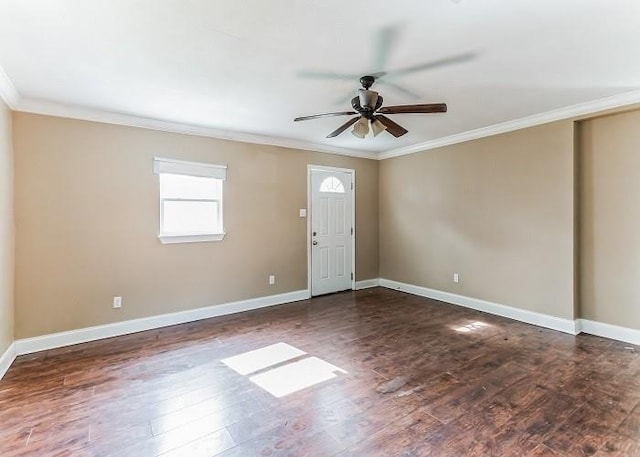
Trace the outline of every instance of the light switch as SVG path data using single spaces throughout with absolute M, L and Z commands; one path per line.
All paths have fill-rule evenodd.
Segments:
M 299 211 L 299 215 L 302 219 L 303 218 L 307 217 L 307 210 L 305 209 L 300 209 Z

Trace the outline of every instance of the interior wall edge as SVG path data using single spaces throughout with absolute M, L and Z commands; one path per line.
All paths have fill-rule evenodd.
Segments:
M 573 158 L 573 225 L 573 255 L 573 309 L 574 319 L 578 319 L 582 317 L 581 312 L 581 282 L 582 278 L 581 267 L 581 217 L 582 195 L 581 189 L 582 183 L 582 137 L 581 130 L 582 124 L 580 120 L 573 123 L 573 135 L 574 139 Z
M 16 347 L 15 348 L 15 342 L 10 345 L 2 355 L 0 355 L 0 381 L 2 379 L 14 361 L 17 356 Z
M 640 329 L 640 309 L 637 305 L 640 298 L 640 286 L 637 279 L 637 273 L 640 266 L 640 208 L 637 204 L 638 186 L 638 171 L 640 167 L 640 132 L 637 127 L 640 120 L 640 110 L 634 110 L 582 121 L 578 127 L 579 152 L 577 172 L 579 183 L 578 205 L 579 227 L 578 239 L 579 251 L 578 255 L 580 306 L 578 317 L 587 322 L 596 322 L 612 325 L 599 328 L 606 333 L 613 328 L 625 328 Z
M 579 330 L 583 333 L 594 335 L 636 345 L 640 345 L 640 330 L 610 324 L 586 319 L 578 319 L 577 321 Z
M 14 292 L 15 278 L 15 204 L 14 198 L 15 180 L 14 174 L 15 166 L 15 161 L 13 131 L 13 120 L 11 106 L 8 100 L 4 102 L 6 98 L 2 92 L 7 87 L 1 87 L 3 74 L 0 67 L 0 353 L 5 354 L 0 357 L 0 374 L 3 370 L 6 355 L 11 353 L 15 336 L 14 326 L 15 320 L 15 296 Z
M 0 100 L 4 100 L 10 109 L 15 110 L 16 106 L 18 105 L 20 100 L 20 96 L 12 82 L 2 67 L 0 65 Z

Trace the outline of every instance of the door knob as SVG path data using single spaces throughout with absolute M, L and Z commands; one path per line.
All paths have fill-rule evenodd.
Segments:
M 314 246 L 318 244 L 318 241 L 314 240 L 313 242 L 312 240 L 312 245 L 314 245 Z

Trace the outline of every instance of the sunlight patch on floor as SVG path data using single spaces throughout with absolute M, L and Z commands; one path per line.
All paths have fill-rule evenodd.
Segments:
M 223 363 L 241 375 L 247 375 L 298 357 L 307 353 L 290 345 L 282 342 L 271 345 L 221 360 Z
M 476 321 L 469 324 L 463 326 L 455 327 L 453 329 L 459 332 L 464 333 L 469 333 L 483 329 L 490 326 L 491 325 L 484 322 L 478 321 Z
M 254 383 L 276 397 L 280 398 L 290 394 L 323 382 L 334 378 L 341 374 L 346 374 L 347 372 L 323 360 L 316 357 L 309 357 L 304 359 L 281 366 L 253 376 L 248 378 Z
M 304 351 L 283 342 L 267 346 L 224 359 L 221 361 L 239 374 L 245 376 L 252 375 L 249 380 L 275 397 L 280 398 L 290 394 L 335 378 L 342 374 L 348 374 L 346 371 L 317 357 L 309 356 Z

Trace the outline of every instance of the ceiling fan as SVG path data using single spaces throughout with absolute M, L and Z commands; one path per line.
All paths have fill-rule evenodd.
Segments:
M 358 96 L 351 99 L 351 105 L 354 111 L 348 111 L 320 114 L 294 118 L 295 122 L 335 116 L 349 116 L 356 115 L 328 135 L 327 138 L 336 137 L 353 125 L 352 135 L 362 139 L 369 133 L 369 123 L 374 136 L 376 136 L 385 130 L 396 138 L 406 134 L 407 130 L 386 116 L 386 114 L 423 113 L 447 113 L 447 105 L 443 103 L 421 104 L 390 106 L 382 107 L 383 99 L 377 92 L 369 90 L 376 80 L 375 76 L 367 75 L 360 78 L 361 87 Z

